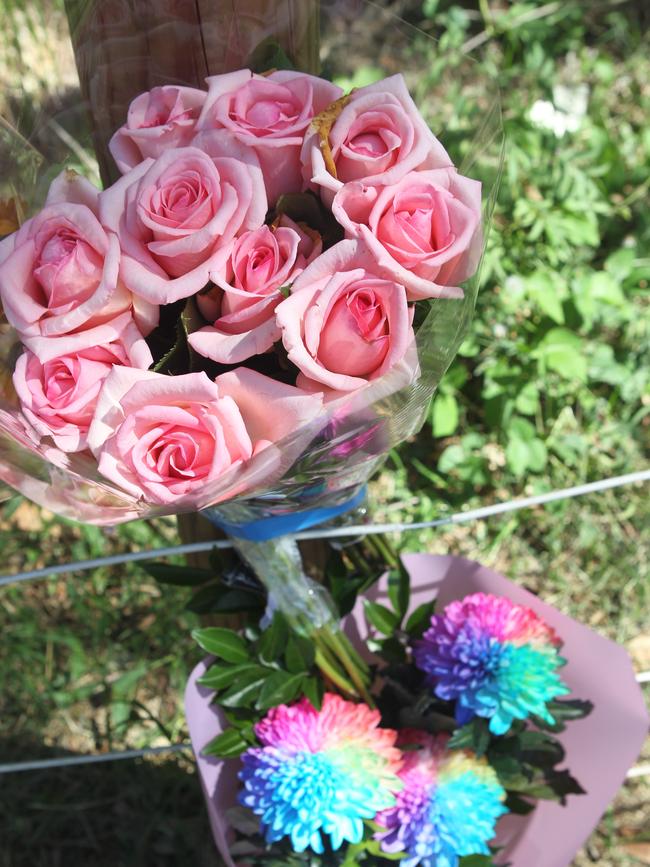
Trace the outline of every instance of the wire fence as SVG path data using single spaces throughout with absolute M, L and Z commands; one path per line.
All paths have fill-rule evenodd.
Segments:
M 650 469 L 605 479 L 457 513 L 428 522 L 402 523 L 360 524 L 316 529 L 295 534 L 296 539 L 360 537 L 365 535 L 392 532 L 400 533 L 464 523 L 573 498 L 602 492 L 627 485 L 650 481 Z M 229 539 L 130 552 L 106 557 L 60 564 L 54 564 L 38 569 L 0 576 L 0 587 L 65 574 L 125 563 L 207 551 L 215 547 L 222 548 L 231 546 Z M 58 769 L 96 763 L 142 758 L 150 756 L 191 751 L 191 744 L 183 742 L 164 746 L 73 756 L 0 764 L 0 775 L 21 772 Z M 627 775 L 628 779 L 650 775 L 650 764 L 641 764 L 632 768 Z M 650 670 L 636 674 L 639 684 L 650 683 Z
M 345 538 L 393 532 L 400 533 L 466 523 L 524 509 L 600 492 L 631 484 L 650 481 L 650 469 L 566 488 L 457 513 L 427 522 L 366 524 L 347 525 L 336 527 L 323 527 L 294 534 L 297 540 Z M 228 540 L 218 540 L 151 549 L 61 564 L 53 564 L 42 568 L 0 576 L 0 587 L 15 583 L 40 579 L 68 573 L 84 571 L 126 563 L 208 551 L 214 548 L 228 548 L 233 544 Z
M 164 754 L 192 751 L 192 746 L 188 741 L 164 746 L 116 751 L 104 753 L 73 756 L 58 757 L 47 759 L 0 764 L 0 775 L 12 773 L 42 770 L 52 770 L 90 764 L 140 758 Z M 650 775 L 650 764 L 640 764 L 629 770 L 627 774 L 628 779 Z M 650 682 L 650 670 L 637 675 L 637 682 L 641 683 Z

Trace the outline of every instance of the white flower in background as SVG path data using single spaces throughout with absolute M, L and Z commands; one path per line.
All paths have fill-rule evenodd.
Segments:
M 557 85 L 553 87 L 553 101 L 538 100 L 534 103 L 529 111 L 529 118 L 536 125 L 545 129 L 552 130 L 557 137 L 561 137 L 568 132 L 575 132 L 580 126 L 587 112 L 589 92 L 588 84 L 581 84 L 572 87 Z

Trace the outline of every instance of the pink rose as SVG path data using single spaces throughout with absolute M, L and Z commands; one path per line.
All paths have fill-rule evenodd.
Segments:
M 283 214 L 277 224 L 248 232 L 238 238 L 225 268 L 210 275 L 217 287 L 208 294 L 197 296 L 198 307 L 205 318 L 214 324 L 189 335 L 189 343 L 196 352 L 215 361 L 226 364 L 239 363 L 255 355 L 267 352 L 280 337 L 280 331 L 275 321 L 275 309 L 283 298 L 280 288 L 292 283 L 308 264 L 320 254 L 323 242 L 317 233 L 306 231 Z
M 149 503 L 191 508 L 202 508 L 232 496 L 268 477 L 268 473 L 279 466 L 272 444 L 312 421 L 323 407 L 320 396 L 306 395 L 297 388 L 279 383 L 256 372 L 241 368 L 223 375 L 213 382 L 202 372 L 176 376 L 116 367 L 105 381 L 88 437 L 89 446 L 97 458 L 100 473 L 124 490 Z M 270 462 L 266 460 L 267 451 L 274 456 Z
M 317 186 L 325 203 L 330 206 L 334 195 L 343 184 L 355 180 L 368 179 L 379 180 L 390 185 L 411 170 L 452 167 L 452 161 L 443 147 L 425 123 L 409 93 L 402 75 L 398 74 L 354 91 L 312 124 L 306 137 L 301 154 L 304 181 Z
M 323 79 L 295 71 L 279 70 L 263 77 L 246 69 L 207 78 L 208 95 L 197 125 L 200 130 L 219 128 L 230 130 L 242 143 L 254 149 L 262 168 L 269 203 L 273 205 L 281 194 L 300 191 L 302 184 L 300 165 L 300 152 L 305 132 L 312 118 L 343 93 L 341 89 Z
M 104 381 L 115 365 L 123 365 L 145 369 L 153 363 L 152 354 L 130 316 L 127 312 L 111 322 L 65 338 L 35 338 L 27 342 L 28 349 L 18 358 L 13 377 L 13 382 L 26 418 L 41 436 L 50 436 L 58 447 L 66 452 L 75 452 L 85 449 L 88 430 L 93 417 L 98 395 Z
M 206 91 L 187 87 L 161 86 L 139 95 L 130 103 L 126 123 L 113 136 L 109 144 L 109 148 L 120 171 L 124 174 L 146 158 L 158 158 L 166 149 L 188 146 L 194 135 L 197 120 L 206 97 Z
M 289 358 L 307 379 L 339 391 L 354 390 L 381 376 L 402 360 L 414 336 L 404 287 L 392 279 L 383 275 L 367 247 L 359 241 L 342 241 L 317 258 L 300 276 L 293 285 L 291 295 L 277 307 L 276 317 Z
M 457 285 L 470 277 L 476 270 L 481 253 L 482 239 L 480 228 L 481 210 L 481 184 L 457 173 L 456 169 L 440 169 L 431 171 L 411 172 L 394 184 L 386 185 L 375 181 L 352 182 L 344 185 L 335 196 L 332 206 L 333 214 L 346 231 L 347 237 L 356 237 L 364 240 L 382 268 L 407 289 L 409 300 L 439 297 L 462 297 L 463 293 Z
M 230 254 L 233 240 L 241 233 L 260 226 L 264 221 L 267 205 L 259 168 L 231 157 L 212 157 L 194 147 L 167 150 L 157 161 L 146 160 L 126 174 L 104 193 L 100 206 L 101 219 L 105 225 L 117 233 L 122 251 L 121 275 L 133 292 L 155 304 L 167 304 L 195 294 L 208 283 L 210 272 L 222 266 Z
M 22 337 L 63 335 L 94 327 L 132 309 L 140 330 L 147 335 L 158 322 L 158 308 L 133 296 L 119 276 L 120 250 L 117 237 L 103 228 L 98 219 L 101 195 L 87 180 L 71 172 L 64 172 L 52 183 L 44 209 L 3 242 L 0 252 L 0 298 L 8 320 Z

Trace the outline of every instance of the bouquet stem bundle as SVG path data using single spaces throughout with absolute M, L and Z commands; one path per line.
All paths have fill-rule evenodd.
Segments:
M 310 639 L 316 648 L 315 661 L 323 676 L 345 694 L 373 704 L 368 690 L 369 667 L 352 645 L 341 629 L 332 599 L 326 589 L 305 574 L 297 542 L 289 535 L 270 540 L 256 542 L 234 537 L 234 546 L 240 555 L 252 568 L 267 590 L 270 608 L 280 610 L 292 628 L 300 635 Z

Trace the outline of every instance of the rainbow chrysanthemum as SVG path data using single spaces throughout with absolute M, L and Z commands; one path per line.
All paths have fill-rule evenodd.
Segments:
M 456 867 L 460 857 L 473 854 L 489 854 L 488 841 L 494 837 L 496 820 L 507 811 L 504 805 L 506 794 L 499 782 L 496 773 L 484 758 L 480 759 L 466 751 L 447 749 L 448 736 L 406 731 L 400 735 L 400 744 L 411 749 L 404 754 L 404 762 L 399 774 L 403 784 L 395 806 L 377 816 L 376 822 L 387 829 L 377 834 L 385 853 L 406 853 L 399 863 L 402 867 Z
M 266 839 L 270 844 L 288 836 L 294 851 L 301 852 L 310 847 L 315 853 L 323 853 L 326 837 L 335 851 L 344 841 L 355 843 L 363 839 L 364 821 L 395 805 L 395 794 L 402 787 L 397 773 L 401 765 L 401 752 L 395 745 L 397 734 L 391 730 L 379 728 L 380 714 L 366 705 L 349 702 L 336 695 L 327 693 L 320 710 L 316 710 L 306 698 L 291 706 L 282 705 L 273 709 L 254 729 L 263 747 L 249 749 L 243 756 L 243 768 L 239 775 L 245 786 L 238 799 L 258 816 Z
M 506 598 L 477 593 L 449 604 L 441 615 L 432 616 L 430 627 L 414 648 L 415 664 L 427 674 L 436 695 L 445 700 L 456 700 L 456 720 L 463 725 L 476 716 L 488 718 L 490 731 L 498 736 L 507 732 L 514 720 L 523 720 L 535 715 L 551 724 L 555 721 L 547 708 L 547 702 L 570 691 L 559 676 L 558 670 L 565 662 L 557 651 L 562 642 L 553 630 L 529 608 L 514 603 Z

